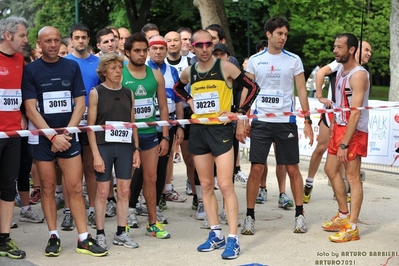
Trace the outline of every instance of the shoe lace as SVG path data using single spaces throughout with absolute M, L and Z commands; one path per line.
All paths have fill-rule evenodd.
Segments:
M 11 250 L 18 250 L 18 248 L 15 242 L 13 242 L 15 241 L 11 239 L 7 242 L 7 246 L 11 248 Z

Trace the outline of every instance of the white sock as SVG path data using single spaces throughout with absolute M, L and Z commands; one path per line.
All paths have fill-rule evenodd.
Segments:
M 211 226 L 211 229 L 214 233 L 215 231 L 216 237 L 218 237 L 219 239 L 223 238 L 223 236 L 220 224 L 219 225 Z
M 82 241 L 86 240 L 88 236 L 88 232 L 84 232 L 86 233 L 79 234 L 79 240 Z
M 30 209 L 30 205 L 26 206 L 22 206 L 21 209 L 25 212 L 29 210 Z
M 88 212 L 89 215 L 91 212 L 95 213 L 95 208 L 93 207 L 89 207 Z
M 354 223 L 350 223 L 352 227 L 352 230 L 356 230 L 357 226 L 358 225 Z
M 171 191 L 172 189 L 172 184 L 165 184 L 165 191 Z
M 238 235 L 230 234 L 229 233 L 228 237 L 232 237 L 236 239 L 237 240 L 237 244 L 239 244 Z
M 197 194 L 197 197 L 199 201 L 202 201 L 202 194 L 201 185 L 195 185 Z
M 307 177 L 306 181 L 306 185 L 309 186 L 313 186 L 313 184 L 314 178 L 308 177 Z
M 57 230 L 53 230 L 49 231 L 50 238 L 52 234 L 54 234 L 58 237 L 56 238 L 59 238 L 59 235 Z
M 349 213 L 345 214 L 344 214 L 340 212 L 339 213 L 339 218 L 343 219 L 348 217 Z

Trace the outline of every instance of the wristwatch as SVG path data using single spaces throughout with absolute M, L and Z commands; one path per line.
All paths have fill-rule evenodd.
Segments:
M 311 116 L 305 116 L 304 119 L 305 119 L 304 122 L 310 124 L 308 125 L 312 125 L 312 121 L 310 117 Z
M 161 138 L 169 142 L 170 140 L 170 136 L 164 136 Z
M 344 150 L 344 149 L 348 149 L 349 147 L 350 146 L 343 143 L 341 143 L 340 146 L 340 148 Z
M 142 149 L 140 148 L 142 147 L 136 147 L 135 146 L 134 151 L 139 151 L 140 153 Z

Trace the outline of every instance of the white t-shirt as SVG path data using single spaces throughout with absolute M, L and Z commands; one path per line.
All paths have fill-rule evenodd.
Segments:
M 304 72 L 303 64 L 300 58 L 296 55 L 283 49 L 280 54 L 269 54 L 266 48 L 265 50 L 250 57 L 246 71 L 255 75 L 255 80 L 261 89 L 255 101 L 255 114 L 277 113 L 295 111 L 295 99 L 294 92 L 295 76 Z M 296 122 L 296 116 L 280 116 L 282 117 L 259 118 L 260 121 L 279 123 Z
M 329 64 L 328 65 L 329 69 L 330 68 L 332 73 L 337 72 L 339 67 L 340 67 L 341 64 L 339 63 L 335 60 L 333 61 Z M 332 99 L 332 95 L 331 82 L 328 89 L 328 94 L 327 98 L 331 100 Z

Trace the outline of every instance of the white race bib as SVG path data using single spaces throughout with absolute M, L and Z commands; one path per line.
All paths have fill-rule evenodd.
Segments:
M 194 113 L 197 114 L 204 114 L 215 113 L 220 111 L 220 107 L 219 96 L 217 91 L 213 92 L 211 92 L 201 93 L 195 94 L 193 99 L 194 105 Z
M 0 111 L 16 111 L 20 110 L 20 106 L 22 102 L 22 98 L 21 89 L 0 89 Z
M 153 116 L 154 110 L 154 106 L 153 99 L 151 98 L 146 98 L 144 99 L 135 99 L 134 106 L 135 118 L 138 119 L 144 119 Z
M 259 93 L 258 97 L 257 98 L 257 107 L 263 108 L 281 109 L 283 106 L 283 92 L 281 91 L 270 91 L 266 94 L 267 93 Z
M 80 122 L 79 125 L 83 125 L 83 126 L 87 125 L 87 113 L 88 107 L 86 107 L 84 113 Z
M 132 135 L 132 128 L 128 129 L 122 124 L 125 122 L 115 121 L 106 121 L 105 125 L 110 125 L 114 126 L 115 129 L 106 129 L 105 132 L 105 142 L 110 142 L 131 143 Z
M 72 112 L 71 93 L 70 91 L 52 91 L 54 92 L 49 92 L 43 93 L 43 103 L 44 113 L 47 114 L 64 113 L 68 112 Z
M 168 113 L 172 113 L 175 112 L 175 103 L 173 102 L 171 98 L 167 98 Z M 156 115 L 159 116 L 160 114 L 159 110 L 159 106 L 157 98 L 155 100 Z

